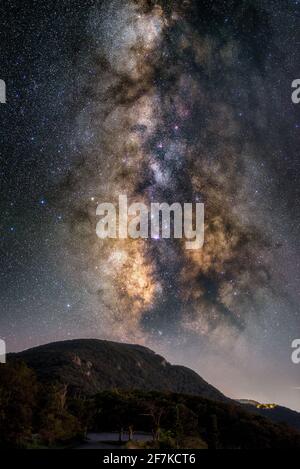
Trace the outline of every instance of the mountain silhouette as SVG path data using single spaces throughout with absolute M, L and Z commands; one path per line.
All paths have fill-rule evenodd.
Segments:
M 84 395 L 93 395 L 101 391 L 114 389 L 170 392 L 195 395 L 212 400 L 238 405 L 248 412 L 258 414 L 278 423 L 285 423 L 300 431 L 300 413 L 287 408 L 275 405 L 260 405 L 257 401 L 245 400 L 234 401 L 228 398 L 213 386 L 208 383 L 194 371 L 186 367 L 171 364 L 161 356 L 148 348 L 138 345 L 94 339 L 77 339 L 51 343 L 33 348 L 17 353 L 8 354 L 8 360 L 21 359 L 34 370 L 39 380 L 45 383 L 59 382 L 68 385 L 69 393 Z
M 141 346 L 95 339 L 80 339 L 74 340 L 50 343 L 17 353 L 9 354 L 8 358 L 19 358 L 25 361 L 27 365 L 35 371 L 39 380 L 46 382 L 58 381 L 68 385 L 70 392 L 80 392 L 88 395 L 92 395 L 99 391 L 118 388 L 125 390 L 136 389 L 148 391 L 166 391 L 198 395 L 215 400 L 224 401 L 228 400 L 223 394 L 204 380 L 195 372 L 183 366 L 172 365 L 161 356 L 146 347 Z

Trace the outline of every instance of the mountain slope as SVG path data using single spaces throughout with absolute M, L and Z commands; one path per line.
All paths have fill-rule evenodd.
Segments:
M 53 343 L 9 355 L 8 360 L 18 358 L 24 360 L 30 368 L 34 369 L 39 379 L 45 382 L 56 381 L 68 384 L 70 391 L 91 395 L 103 390 L 118 388 L 123 389 L 132 389 L 166 391 L 199 395 L 213 400 L 224 401 L 228 400 L 223 394 L 205 381 L 195 372 L 185 367 L 172 365 L 163 358 L 146 347 L 108 341 L 92 339 L 80 339 Z
M 262 404 L 256 401 L 244 399 L 240 399 L 236 401 L 243 405 L 244 408 L 250 412 L 261 415 L 275 422 L 280 423 L 285 423 L 294 428 L 300 431 L 300 413 L 288 408 L 276 405 L 277 404 Z
M 56 342 L 8 355 L 8 360 L 21 359 L 31 368 L 35 371 L 39 380 L 48 383 L 57 381 L 68 385 L 69 392 L 73 394 L 78 393 L 85 395 L 92 395 L 104 390 L 110 390 L 118 388 L 122 390 L 168 391 L 199 396 L 216 401 L 235 403 L 252 414 L 259 414 L 275 422 L 283 422 L 300 431 L 300 413 L 278 406 L 274 408 L 257 408 L 259 402 L 246 400 L 232 401 L 190 369 L 182 366 L 171 365 L 161 356 L 143 346 L 93 339 L 80 339 L 60 342 Z

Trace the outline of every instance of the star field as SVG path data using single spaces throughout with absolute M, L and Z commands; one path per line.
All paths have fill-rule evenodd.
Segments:
M 11 351 L 41 343 L 73 337 L 97 337 L 145 344 L 176 362 L 190 366 L 230 396 L 275 401 L 300 409 L 300 395 L 292 389 L 299 385 L 299 369 L 290 362 L 290 343 L 300 334 L 299 301 L 299 153 L 300 109 L 291 102 L 291 82 L 299 76 L 300 30 L 300 4 L 296 1 L 121 1 L 24 2 L 6 1 L 0 27 L 1 51 L 0 76 L 7 83 L 7 104 L 0 107 L 1 175 L 1 304 L 0 333 Z M 119 194 L 127 194 L 131 201 L 154 202 L 204 202 L 206 214 L 205 245 L 200 252 L 188 252 L 179 240 L 99 240 L 95 234 L 97 203 L 116 201 Z

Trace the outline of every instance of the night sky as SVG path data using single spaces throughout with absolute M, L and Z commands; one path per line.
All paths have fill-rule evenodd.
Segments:
M 291 102 L 291 82 L 300 76 L 300 0 L 157 1 L 129 0 L 95 1 L 2 1 L 0 5 L 0 77 L 7 85 L 7 104 L 0 104 L 1 266 L 1 298 L 0 335 L 11 352 L 51 341 L 82 337 L 92 337 L 143 344 L 166 356 L 170 361 L 191 367 L 229 396 L 280 403 L 300 410 L 300 367 L 291 363 L 291 341 L 300 336 L 299 286 L 300 186 L 300 106 Z M 205 202 L 205 244 L 201 251 L 187 251 L 182 240 L 100 240 L 96 235 L 96 209 L 98 202 L 117 202 L 119 194 L 127 194 L 131 202 Z

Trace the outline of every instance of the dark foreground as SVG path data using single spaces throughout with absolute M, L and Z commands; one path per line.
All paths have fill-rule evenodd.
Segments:
M 24 362 L 12 362 L 0 368 L 0 394 L 1 402 L 0 425 L 0 448 L 24 448 L 28 449 L 49 448 L 96 448 L 124 447 L 117 442 L 117 434 L 130 436 L 131 441 L 123 443 L 126 448 L 163 449 L 276 449 L 300 449 L 300 433 L 284 424 L 275 423 L 268 419 L 246 410 L 240 405 L 232 401 L 224 402 L 193 395 L 168 392 L 123 390 L 104 391 L 91 396 L 70 392 L 67 385 L 58 382 L 44 383 L 38 380 L 34 372 Z M 94 433 L 105 433 L 105 442 Z M 88 432 L 90 439 L 86 441 L 85 436 Z
M 91 432 L 87 434 L 86 440 L 73 449 L 112 449 L 112 450 L 124 448 L 128 442 L 128 437 L 123 438 L 122 443 L 119 442 L 119 434 L 114 432 L 109 432 L 95 433 Z M 143 442 L 149 441 L 153 438 L 150 434 L 140 433 L 134 433 L 134 441 Z

